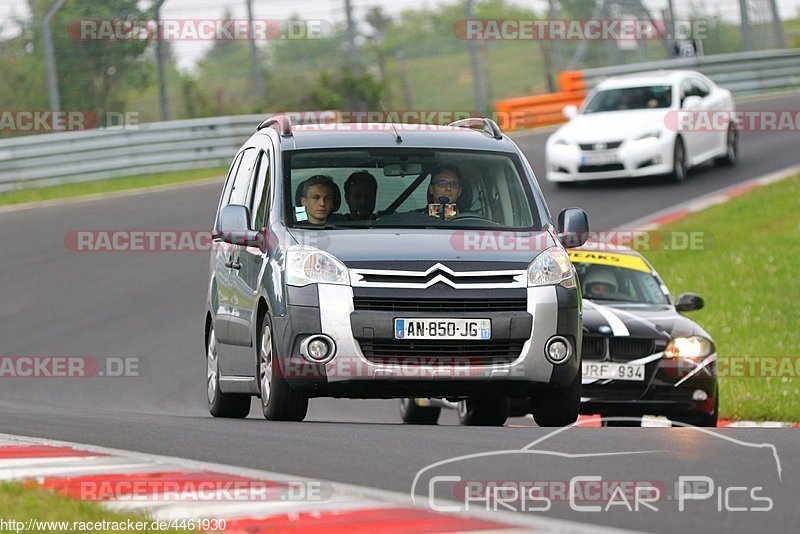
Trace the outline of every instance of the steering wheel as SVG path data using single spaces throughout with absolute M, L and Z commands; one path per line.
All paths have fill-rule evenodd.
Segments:
M 498 225 L 499 224 L 492 220 L 481 215 L 473 213 L 463 213 L 455 216 L 447 220 L 450 221 L 454 221 L 477 220 L 483 222 L 487 222 Z

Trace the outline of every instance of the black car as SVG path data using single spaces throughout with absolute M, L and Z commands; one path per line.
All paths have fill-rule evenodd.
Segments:
M 581 413 L 603 415 L 606 426 L 639 425 L 637 420 L 613 420 L 613 416 L 640 417 L 646 415 L 666 416 L 670 420 L 697 426 L 717 426 L 719 395 L 716 374 L 716 349 L 712 338 L 701 326 L 681 314 L 704 307 L 702 298 L 692 293 L 682 294 L 674 301 L 666 286 L 650 264 L 637 251 L 617 246 L 592 245 L 570 250 L 569 254 L 578 274 L 583 298 L 583 378 Z

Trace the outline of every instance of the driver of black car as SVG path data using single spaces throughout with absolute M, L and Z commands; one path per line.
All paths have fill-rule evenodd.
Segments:
M 616 277 L 611 269 L 603 266 L 592 266 L 587 271 L 582 280 L 584 291 L 584 297 L 591 299 L 606 299 L 613 300 L 618 298 L 618 285 Z

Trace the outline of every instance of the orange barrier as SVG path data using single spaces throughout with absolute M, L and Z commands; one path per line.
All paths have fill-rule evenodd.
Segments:
M 560 73 L 558 78 L 559 92 L 506 99 L 496 102 L 496 116 L 501 129 L 505 131 L 530 128 L 561 123 L 567 121 L 562 112 L 565 105 L 580 105 L 587 94 L 582 71 L 565 71 Z

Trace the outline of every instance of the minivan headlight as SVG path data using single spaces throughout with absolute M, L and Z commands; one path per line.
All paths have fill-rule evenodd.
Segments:
M 332 255 L 316 248 L 302 245 L 300 246 L 293 246 L 288 249 L 286 255 L 286 280 L 288 285 L 303 286 L 315 283 L 321 283 L 349 285 L 349 277 L 348 270 L 342 262 Z
M 532 287 L 559 284 L 566 288 L 576 288 L 576 283 L 573 267 L 567 252 L 562 248 L 556 246 L 550 248 L 539 254 L 529 266 L 527 271 L 528 283 L 528 287 Z

